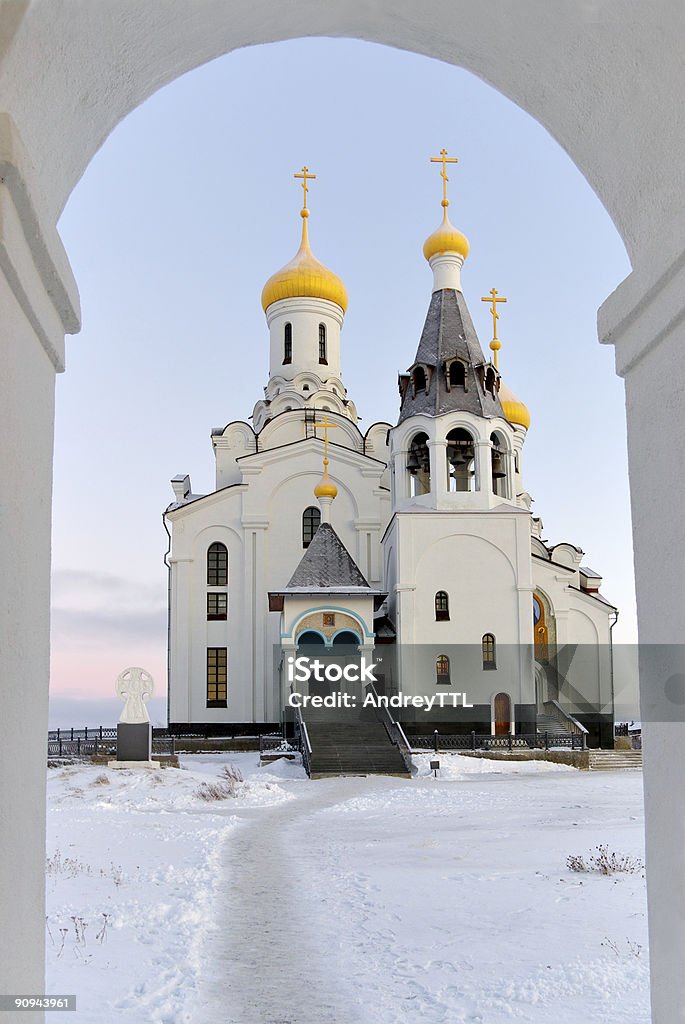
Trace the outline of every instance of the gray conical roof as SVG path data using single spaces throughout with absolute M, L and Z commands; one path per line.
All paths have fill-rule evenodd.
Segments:
M 442 289 L 433 293 L 413 366 L 421 365 L 430 369 L 430 381 L 427 394 L 423 388 L 415 391 L 407 379 L 402 399 L 399 423 L 417 413 L 435 417 L 454 411 L 465 411 L 487 418 L 504 416 L 496 390 L 494 397 L 483 385 L 483 369 L 487 364 L 462 292 L 452 289 Z M 456 357 L 465 364 L 465 386 L 459 385 L 448 387 L 445 368 L 447 362 Z
M 286 591 L 299 590 L 315 590 L 348 591 L 352 589 L 363 589 L 371 592 L 370 586 L 333 528 L 329 523 L 322 523 L 317 530 L 287 586 Z

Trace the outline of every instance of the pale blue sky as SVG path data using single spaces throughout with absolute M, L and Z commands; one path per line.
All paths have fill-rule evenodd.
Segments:
M 127 664 L 144 663 L 164 686 L 166 576 L 161 512 L 171 499 L 170 476 L 190 471 L 195 492 L 214 488 L 210 428 L 248 417 L 268 377 L 268 336 L 259 297 L 265 279 L 294 255 L 299 240 L 301 191 L 291 176 L 305 163 L 318 175 L 310 190 L 310 234 L 314 253 L 344 279 L 351 297 L 343 335 L 343 375 L 366 427 L 376 419 L 395 421 L 398 410 L 396 375 L 412 362 L 430 296 L 432 275 L 422 256 L 422 242 L 440 221 L 440 178 L 428 159 L 444 146 L 461 160 L 450 176 L 451 218 L 472 243 L 463 275 L 464 291 L 484 346 L 491 338 L 491 323 L 481 298 L 493 285 L 509 298 L 500 322 L 502 372 L 509 386 L 529 405 L 533 421 L 525 449 L 524 478 L 549 540 L 577 542 L 586 552 L 585 562 L 605 576 L 604 593 L 622 609 L 616 639 L 634 640 L 634 605 L 622 382 L 614 374 L 613 350 L 596 342 L 596 308 L 630 270 L 620 238 L 589 185 L 544 129 L 506 99 L 464 71 L 421 57 L 357 41 L 318 39 L 244 49 L 196 70 L 157 93 L 116 129 L 92 162 L 64 212 L 59 226 L 82 293 L 83 331 L 68 342 L 68 372 L 58 380 L 55 471 L 53 691 L 83 695 L 111 693 L 114 675 Z

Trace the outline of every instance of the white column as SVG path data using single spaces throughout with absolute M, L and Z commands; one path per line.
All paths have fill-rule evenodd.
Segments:
M 32 202 L 26 179 L 27 163 L 17 133 L 7 115 L 0 115 L 0 718 L 3 727 L 0 748 L 0 898 L 5 926 L 0 929 L 0 993 L 40 993 L 44 991 L 45 912 L 44 907 L 46 738 L 48 718 L 51 513 L 55 372 L 63 368 L 64 331 L 78 329 L 76 290 L 55 230 L 44 231 Z M 21 1014 L 26 1024 L 44 1020 L 42 1012 Z
M 683 300 L 685 293 L 685 265 L 682 259 L 650 286 L 634 272 L 605 303 L 599 314 L 600 337 L 616 346 L 617 372 L 625 378 L 632 516 L 640 645 L 678 645 L 685 636 L 685 515 L 685 406 L 685 326 Z M 652 1024 L 674 1024 L 685 1021 L 685 973 L 681 968 L 685 943 L 685 812 L 678 795 L 685 790 L 685 729 L 682 706 L 672 706 L 673 721 L 663 721 L 669 716 L 660 712 L 656 723 L 650 705 L 664 695 L 665 680 L 650 674 L 641 676 L 646 836 L 646 855 L 652 1006 Z
M 447 452 L 447 442 L 444 438 L 439 440 L 431 440 L 427 442 L 430 454 L 431 492 L 434 496 L 433 505 L 438 506 L 444 502 L 448 493 Z

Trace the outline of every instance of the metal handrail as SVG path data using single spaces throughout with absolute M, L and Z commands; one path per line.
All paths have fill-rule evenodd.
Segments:
M 559 723 L 569 722 L 572 723 L 578 730 L 580 734 L 588 734 L 588 729 L 581 724 L 578 720 L 564 709 L 556 699 L 550 699 L 544 702 L 543 706 L 552 705 L 562 717 L 564 721 Z
M 413 765 L 411 759 L 412 749 L 400 725 L 396 722 L 391 713 L 389 707 L 384 704 L 379 704 L 379 695 L 374 685 L 371 681 L 367 686 L 373 693 L 375 700 L 375 710 L 384 713 L 387 721 L 382 720 L 391 741 L 398 749 L 401 755 L 407 770 L 411 771 Z

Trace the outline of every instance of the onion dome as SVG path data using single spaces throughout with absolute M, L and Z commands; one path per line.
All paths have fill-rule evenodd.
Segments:
M 448 202 L 445 198 L 442 203 L 444 212 L 442 222 L 438 229 L 431 234 L 426 240 L 423 247 L 424 256 L 428 262 L 436 255 L 447 253 L 456 253 L 465 260 L 469 252 L 469 243 L 466 237 L 451 224 L 447 211 Z
M 313 297 L 327 300 L 337 304 L 345 313 L 348 303 L 347 290 L 340 278 L 314 257 L 309 244 L 307 225 L 309 210 L 305 208 L 301 210 L 302 222 L 302 237 L 300 246 L 294 258 L 280 270 L 270 277 L 263 288 L 261 300 L 264 311 L 273 303 L 286 298 L 303 297 Z
M 527 430 L 529 429 L 531 422 L 530 412 L 524 403 L 519 400 L 504 382 L 500 382 L 500 387 L 498 392 L 504 416 L 512 424 L 521 426 Z
M 326 498 L 335 499 L 338 492 L 336 485 L 330 479 L 328 475 L 328 469 L 329 461 L 327 457 L 324 458 L 324 474 L 321 480 L 314 490 L 314 495 L 318 498 Z

